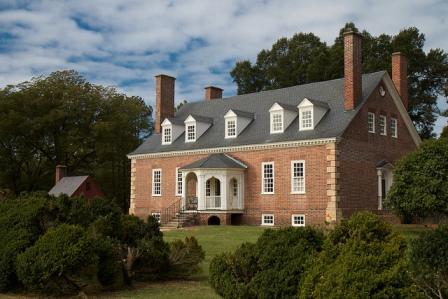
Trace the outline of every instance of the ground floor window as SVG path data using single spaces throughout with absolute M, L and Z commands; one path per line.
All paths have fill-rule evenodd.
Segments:
M 305 226 L 305 215 L 292 215 L 292 226 L 301 227 Z
M 157 220 L 160 224 L 161 220 L 161 214 L 159 213 L 153 213 L 151 214 L 156 220 L 157 218 Z
M 262 225 L 268 225 L 273 226 L 274 224 L 274 215 L 272 214 L 262 214 Z

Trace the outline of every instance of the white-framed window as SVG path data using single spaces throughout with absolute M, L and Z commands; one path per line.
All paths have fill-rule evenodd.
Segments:
M 375 113 L 371 112 L 368 112 L 368 132 L 371 133 L 375 133 Z
M 226 129 L 226 138 L 233 138 L 237 136 L 236 119 L 226 119 L 225 123 Z
M 274 166 L 274 162 L 263 162 L 262 165 L 262 194 L 274 194 Z
M 300 113 L 301 121 L 300 119 L 301 128 L 299 129 L 312 129 L 313 127 L 313 121 L 312 108 L 301 108 L 301 115 Z
M 274 224 L 274 214 L 262 214 L 262 225 L 273 226 Z
M 291 193 L 296 194 L 304 194 L 305 192 L 305 161 L 301 160 L 297 161 L 291 161 Z
M 397 138 L 398 137 L 398 133 L 397 126 L 398 123 L 396 118 L 391 118 L 390 128 L 391 132 L 391 136 L 394 138 Z
M 160 224 L 161 220 L 161 213 L 151 213 L 152 216 L 156 219 L 157 219 L 157 220 Z
M 181 172 L 179 167 L 177 167 L 176 170 L 176 195 L 178 196 L 182 196 L 183 192 L 182 185 L 182 172 Z
M 305 215 L 292 215 L 291 219 L 292 223 L 291 222 L 292 226 L 297 227 L 301 227 L 305 226 Z
M 282 133 L 283 131 L 283 112 L 279 111 L 280 112 L 272 112 L 271 115 L 271 133 Z
M 186 142 L 194 142 L 196 139 L 196 125 L 194 124 L 188 124 L 186 127 Z
M 386 125 L 387 121 L 386 116 L 382 115 L 380 115 L 379 118 L 379 134 L 385 136 L 387 135 Z
M 163 130 L 163 134 L 162 134 L 163 139 L 162 139 L 164 144 L 170 144 L 172 141 L 172 131 L 171 127 L 164 127 Z
M 152 195 L 155 196 L 161 196 L 162 178 L 162 170 L 160 169 L 153 169 L 152 172 Z

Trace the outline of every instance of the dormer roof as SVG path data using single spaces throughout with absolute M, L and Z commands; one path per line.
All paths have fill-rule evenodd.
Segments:
M 190 120 L 191 119 L 195 120 L 195 121 L 209 124 L 213 124 L 213 118 L 203 116 L 195 114 L 189 114 L 189 115 L 185 120 L 184 122 L 186 122 Z

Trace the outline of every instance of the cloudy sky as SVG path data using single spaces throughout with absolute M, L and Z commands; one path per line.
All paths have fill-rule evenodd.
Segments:
M 21 82 L 35 76 L 62 69 L 75 69 L 94 83 L 115 86 L 126 94 L 142 96 L 150 105 L 154 100 L 154 74 L 165 73 L 176 77 L 176 102 L 185 99 L 191 101 L 203 98 L 203 87 L 210 85 L 223 87 L 225 96 L 235 95 L 237 89 L 228 73 L 236 61 L 246 59 L 253 61 L 260 50 L 271 46 L 279 37 L 290 36 L 296 32 L 314 32 L 330 45 L 345 22 L 352 21 L 361 29 L 365 29 L 375 35 L 381 33 L 395 34 L 404 27 L 417 26 L 426 36 L 426 49 L 437 48 L 448 50 L 448 0 L 372 0 L 360 1 L 308 0 L 304 1 L 292 0 L 227 0 L 218 1 L 194 0 L 171 1 L 155 0 L 84 0 L 22 1 L 0 0 L 0 87 Z M 447 119 L 439 119 L 436 131 L 440 129 Z M 445 107 L 444 100 L 440 100 L 441 107 Z

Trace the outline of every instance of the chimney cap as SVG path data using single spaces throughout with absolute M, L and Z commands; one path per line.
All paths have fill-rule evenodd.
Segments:
M 203 89 L 216 89 L 222 91 L 223 91 L 223 89 L 215 86 L 207 86 Z
M 343 34 L 343 36 L 351 35 L 355 35 L 362 38 L 362 34 L 359 32 L 351 30 L 347 31 L 346 30 Z
M 393 51 L 392 56 L 402 56 L 406 57 L 406 55 L 402 52 L 394 52 Z
M 67 166 L 65 165 L 59 165 L 61 164 L 57 165 L 56 164 L 56 168 L 67 168 Z
M 174 80 L 176 80 L 176 78 L 172 76 L 165 74 L 160 74 L 153 76 L 156 77 L 166 77 L 170 78 Z

